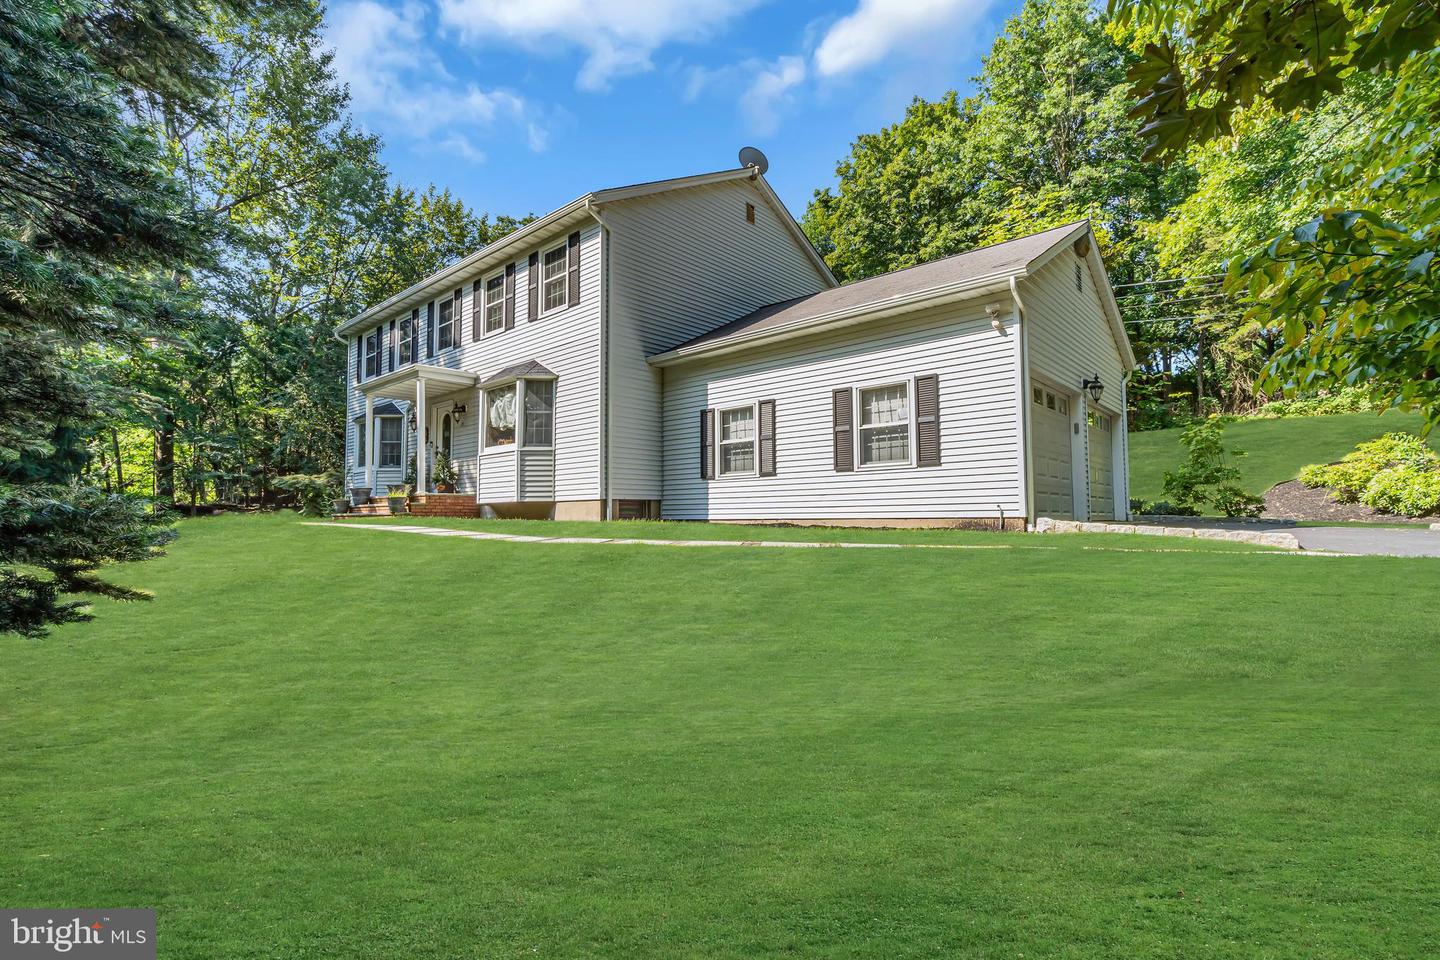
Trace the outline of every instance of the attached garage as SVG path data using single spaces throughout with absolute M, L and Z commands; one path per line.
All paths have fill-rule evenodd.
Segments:
M 1088 412 L 1089 502 L 1091 519 L 1113 519 L 1115 491 L 1114 480 L 1114 416 L 1094 408 Z
M 1047 387 L 1038 384 L 1032 386 L 1032 432 L 1036 515 L 1058 519 L 1074 519 L 1073 476 L 1069 399 Z

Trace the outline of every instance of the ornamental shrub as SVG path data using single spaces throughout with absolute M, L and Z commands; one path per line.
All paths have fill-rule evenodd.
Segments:
M 1440 464 L 1434 469 L 1425 470 L 1406 464 L 1383 469 L 1371 479 L 1360 496 L 1361 502 L 1379 511 L 1413 517 L 1440 512 Z
M 1198 513 L 1209 504 L 1227 516 L 1258 516 L 1263 508 L 1262 499 L 1241 489 L 1239 485 L 1240 471 L 1229 459 L 1242 457 L 1246 454 L 1238 449 L 1225 450 L 1223 440 L 1224 424 L 1217 418 L 1197 422 L 1182 432 L 1180 442 L 1188 451 L 1186 459 L 1176 471 L 1166 471 L 1164 475 L 1164 492 L 1180 513 Z
M 1375 403 L 1367 387 L 1351 386 L 1336 391 L 1303 398 L 1277 400 L 1261 405 L 1252 416 L 1264 419 L 1329 415 L 1380 410 L 1385 408 Z
M 1425 441 L 1414 435 L 1396 432 L 1360 444 L 1337 463 L 1309 465 L 1301 470 L 1298 478 L 1309 487 L 1331 487 L 1333 498 L 1342 502 L 1354 502 L 1360 499 L 1373 479 L 1381 472 L 1396 467 L 1410 467 L 1421 473 L 1440 470 L 1440 457 L 1426 446 Z

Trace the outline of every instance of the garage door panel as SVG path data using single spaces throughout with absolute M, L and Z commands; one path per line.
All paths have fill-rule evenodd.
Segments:
M 1115 416 L 1091 409 L 1088 416 L 1089 475 L 1090 481 L 1089 505 L 1091 518 L 1104 519 L 1113 518 L 1115 493 L 1113 460 Z
M 1072 463 L 1068 399 L 1042 386 L 1032 388 L 1032 435 L 1036 515 L 1061 519 L 1074 517 Z

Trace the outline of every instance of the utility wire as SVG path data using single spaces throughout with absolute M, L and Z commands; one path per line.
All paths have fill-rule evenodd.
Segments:
M 1111 289 L 1122 289 L 1143 286 L 1149 286 L 1172 283 L 1180 283 L 1200 281 L 1218 282 L 1223 280 L 1226 274 L 1220 273 L 1211 275 L 1204 275 L 1193 277 L 1183 277 L 1166 279 L 1143 281 L 1114 285 Z

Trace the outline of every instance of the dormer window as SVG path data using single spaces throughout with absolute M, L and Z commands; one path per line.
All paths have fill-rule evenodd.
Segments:
M 542 312 L 547 312 L 567 306 L 567 247 L 563 244 L 543 254 Z

